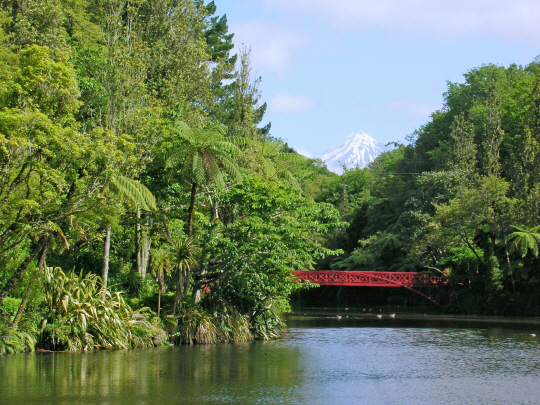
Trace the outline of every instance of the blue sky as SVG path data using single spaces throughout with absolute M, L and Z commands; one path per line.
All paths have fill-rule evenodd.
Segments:
M 272 135 L 283 139 L 300 152 L 314 158 L 353 132 L 364 131 L 382 143 L 396 141 L 405 142 L 405 137 L 428 121 L 431 113 L 441 108 L 447 81 L 462 82 L 463 76 L 469 69 L 490 63 L 507 66 L 512 63 L 525 66 L 540 54 L 540 2 L 527 0 L 220 0 L 215 0 L 218 15 L 227 14 L 230 31 L 235 33 L 234 44 L 251 46 L 252 71 L 261 77 L 262 102 L 267 102 L 269 106 L 264 122 L 272 121 Z

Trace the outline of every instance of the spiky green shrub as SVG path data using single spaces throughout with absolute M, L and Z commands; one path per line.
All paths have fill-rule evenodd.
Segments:
M 253 340 L 254 336 L 251 332 L 251 326 L 249 321 L 249 317 L 241 314 L 234 308 L 229 306 L 224 306 L 220 309 L 215 310 L 213 314 L 217 328 L 220 333 L 221 341 L 226 342 L 244 342 Z
M 133 314 L 132 310 L 125 302 L 120 292 L 111 293 L 108 289 L 102 287 L 101 279 L 91 273 L 85 276 L 81 273 L 77 275 L 73 270 L 66 274 L 59 268 L 46 268 L 44 285 L 45 295 L 44 301 L 46 317 L 43 321 L 41 330 L 40 343 L 43 347 L 55 350 L 89 350 L 95 348 L 120 349 L 151 346 L 163 344 L 165 340 L 164 332 L 154 326 L 148 324 L 146 318 L 140 314 Z
M 223 305 L 209 310 L 199 306 L 195 306 L 181 309 L 178 319 L 178 326 L 176 334 L 174 334 L 174 341 L 178 344 L 206 344 L 232 342 L 245 342 L 253 339 L 249 318 L 240 314 L 235 308 Z
M 178 344 L 211 344 L 219 342 L 219 335 L 215 323 L 215 318 L 209 313 L 199 306 L 195 306 L 187 309 L 181 309 L 178 318 L 178 331 L 174 337 L 174 342 Z

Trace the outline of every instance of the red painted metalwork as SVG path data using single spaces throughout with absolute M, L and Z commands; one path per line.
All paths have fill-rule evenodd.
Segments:
M 292 271 L 302 281 L 307 281 L 321 285 L 352 286 L 383 287 L 409 287 L 413 288 L 424 287 L 432 287 L 444 284 L 448 284 L 448 280 L 446 277 L 434 275 L 426 273 L 400 272 L 379 272 L 357 271 L 341 271 L 323 270 L 321 271 Z
M 293 271 L 301 282 L 306 281 L 316 284 L 330 286 L 352 286 L 375 287 L 403 287 L 419 295 L 440 307 L 443 307 L 432 298 L 417 290 L 417 288 L 430 287 L 438 287 L 451 285 L 446 277 L 426 273 L 404 272 L 379 272 L 357 271 L 341 271 L 323 270 L 321 271 Z

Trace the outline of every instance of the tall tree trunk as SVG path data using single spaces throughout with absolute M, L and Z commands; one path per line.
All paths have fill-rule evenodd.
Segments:
M 141 224 L 141 212 L 139 207 L 137 207 L 136 216 L 137 220 L 135 232 L 136 254 L 136 268 L 138 273 L 144 281 L 147 271 L 149 259 L 149 253 L 151 246 L 151 239 L 147 234 L 143 234 L 143 228 Z
M 160 317 L 161 301 L 161 289 L 159 289 L 158 292 L 158 304 L 157 315 L 158 319 Z
M 195 199 L 198 186 L 196 183 L 192 183 L 190 203 L 188 211 L 187 234 L 188 238 L 192 236 L 192 223 L 195 205 Z
M 186 272 L 186 274 L 184 282 L 184 288 L 183 295 L 187 295 L 189 292 L 189 288 L 191 277 L 191 270 L 188 268 Z
M 136 261 L 136 269 L 139 274 L 140 274 L 141 264 L 141 231 L 140 218 L 141 216 L 139 207 L 137 207 L 136 215 L 135 236 Z
M 206 272 L 208 251 L 206 240 L 203 245 L 202 250 L 200 266 L 200 275 L 203 276 Z M 217 198 L 214 202 L 211 198 L 209 198 L 211 207 L 210 220 L 213 230 L 213 226 L 218 218 L 218 203 Z M 199 303 L 201 299 L 201 291 L 200 286 L 198 286 L 194 293 L 194 302 Z
M 188 237 L 192 237 L 192 227 L 193 217 L 195 206 L 195 200 L 198 186 L 196 183 L 192 183 L 190 201 L 188 212 L 187 230 L 186 231 Z M 188 294 L 191 276 L 191 272 L 190 269 L 187 269 L 184 281 L 184 291 L 180 294 L 183 296 Z
M 516 295 L 515 280 L 514 281 L 513 271 L 511 267 L 511 262 L 510 262 L 508 250 L 506 248 L 506 252 L 507 262 L 508 267 L 511 277 L 511 282 L 514 296 Z
M 111 230 L 111 226 L 109 225 L 106 230 L 106 235 L 104 245 L 104 253 L 103 262 L 102 277 L 103 287 L 106 288 L 107 286 L 109 266 L 109 256 L 110 248 Z
M 173 314 L 171 315 L 175 316 L 176 312 L 176 310 L 183 296 L 183 290 L 182 292 L 184 281 L 184 280 L 182 272 L 179 268 L 178 270 L 178 278 L 176 286 L 175 296 L 175 300 L 173 310 Z
M 146 275 L 149 261 L 149 254 L 151 246 L 151 239 L 148 235 L 144 235 L 141 237 L 140 254 L 140 259 L 141 257 L 140 264 L 139 273 L 143 281 Z
M 8 295 L 15 285 L 20 279 L 30 264 L 44 247 L 48 244 L 50 239 L 49 235 L 42 235 L 32 250 L 29 255 L 25 260 L 18 268 L 15 273 L 11 278 L 6 284 L 0 293 L 0 305 L 2 304 L 4 299 Z
M 160 317 L 161 301 L 161 296 L 163 292 L 164 288 L 164 276 L 162 268 L 158 268 L 157 276 L 158 288 L 158 303 L 157 314 L 158 318 Z
M 162 220 L 163 222 L 164 228 L 166 232 L 167 237 L 169 241 L 172 239 L 172 235 L 168 226 L 167 221 L 165 217 L 165 215 Z

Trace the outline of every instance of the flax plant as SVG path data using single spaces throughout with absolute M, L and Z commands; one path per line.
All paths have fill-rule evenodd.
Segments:
M 96 348 L 121 349 L 156 345 L 165 340 L 160 331 L 145 322 L 140 315 L 134 318 L 131 308 L 126 304 L 121 293 L 114 293 L 103 287 L 101 278 L 93 274 L 83 275 L 82 271 L 78 275 L 72 270 L 66 274 L 59 268 L 46 267 L 44 273 L 45 307 L 48 317 L 43 320 L 41 330 L 41 346 L 55 350 L 84 351 Z

